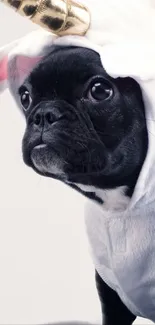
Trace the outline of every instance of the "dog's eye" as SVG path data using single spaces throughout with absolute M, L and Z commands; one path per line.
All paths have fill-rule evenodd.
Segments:
M 88 97 L 92 100 L 92 99 L 96 101 L 101 101 L 109 99 L 113 94 L 113 90 L 110 85 L 107 81 L 103 81 L 99 80 L 101 81 L 95 81 L 91 86 L 88 93 Z
M 23 108 L 25 111 L 28 110 L 32 102 L 32 99 L 28 90 L 26 89 L 28 88 L 25 88 L 21 90 L 20 95 L 21 105 L 22 103 Z

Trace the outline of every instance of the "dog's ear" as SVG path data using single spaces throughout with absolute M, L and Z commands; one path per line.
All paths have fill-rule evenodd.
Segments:
M 18 41 L 15 41 L 1 48 L 0 49 L 0 92 L 1 92 L 7 87 L 8 83 L 8 56 L 11 51 L 16 45 L 17 47 Z
M 30 71 L 32 71 L 36 64 L 40 61 L 42 57 L 30 57 L 22 55 L 18 55 L 15 57 L 10 61 L 9 60 L 8 55 L 4 55 L 0 60 L 0 92 L 1 92 L 7 88 L 8 84 L 9 83 L 10 83 L 18 88 L 20 83 L 21 85 L 28 75 Z M 8 69 L 9 67 L 9 71 L 8 73 Z
M 44 31 L 39 30 L 29 34 L 25 37 L 0 49 L 0 92 L 4 90 L 8 86 L 16 101 L 18 96 L 17 97 L 18 90 L 20 86 L 28 76 L 35 66 L 39 63 L 41 59 L 51 51 L 51 47 L 56 37 L 49 33 Z
M 42 58 L 43 57 L 38 55 L 31 56 L 17 53 L 10 58 L 6 64 L 7 64 L 7 76 L 9 87 L 10 89 L 14 96 L 16 93 L 16 92 L 30 73 L 41 60 Z
M 7 56 L 4 56 L 0 61 L 0 91 L 4 90 L 6 88 L 7 84 L 7 68 L 8 60 Z

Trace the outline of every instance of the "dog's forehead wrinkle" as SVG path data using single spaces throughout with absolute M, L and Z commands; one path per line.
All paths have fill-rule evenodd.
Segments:
M 31 93 L 35 99 L 35 100 L 39 100 L 43 98 L 48 98 L 52 100 L 57 98 L 60 99 L 67 99 L 69 100 L 79 98 L 83 95 L 84 87 L 86 87 L 86 83 L 93 77 L 98 75 L 102 75 L 107 78 L 107 74 L 101 64 L 99 55 L 95 52 L 91 50 L 83 48 L 64 48 L 66 47 L 60 49 L 62 50 L 53 51 L 38 64 L 28 77 L 26 81 L 27 85 L 31 87 Z
M 96 52 L 94 50 L 83 47 L 67 46 L 56 46 L 56 47 L 52 49 L 51 53 L 50 53 L 46 56 L 44 60 L 47 61 L 52 60 L 52 61 L 56 60 L 57 61 L 61 61 L 70 60 L 71 58 L 80 60 L 80 62 L 86 62 L 90 61 L 91 63 L 92 59 L 94 63 L 102 65 L 101 62 L 99 54 Z
M 62 48 L 62 50 L 60 51 L 53 52 L 43 59 L 32 72 L 29 78 L 29 81 L 31 84 L 36 86 L 36 79 L 41 80 L 43 85 L 44 79 L 50 79 L 51 83 L 55 85 L 59 82 L 63 81 L 66 82 L 65 78 L 70 77 L 67 80 L 68 83 L 70 78 L 71 81 L 78 79 L 79 82 L 85 79 L 90 77 L 94 74 L 99 70 L 103 70 L 99 57 L 94 51 L 83 48 L 78 48 L 68 49 Z

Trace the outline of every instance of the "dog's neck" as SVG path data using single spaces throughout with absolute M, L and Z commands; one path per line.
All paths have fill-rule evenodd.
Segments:
M 96 187 L 92 186 L 82 185 L 84 184 L 75 183 L 77 184 L 70 184 L 72 187 L 76 189 L 90 199 L 92 199 L 99 203 L 102 208 L 107 211 L 114 211 L 116 212 L 121 211 L 119 212 L 124 211 L 127 207 L 130 200 L 130 196 L 128 194 L 128 190 L 127 186 L 120 186 L 113 189 L 100 189 Z
M 106 178 L 101 176 L 100 179 L 96 180 L 95 179 L 91 179 L 92 184 L 96 184 L 94 185 L 90 185 L 82 184 L 82 182 L 67 182 L 71 187 L 79 192 L 91 200 L 92 200 L 99 204 L 102 209 L 107 211 L 120 212 L 126 210 L 126 209 L 133 194 L 139 175 L 141 168 L 139 168 L 139 169 L 134 172 L 136 173 L 134 173 L 128 177 L 118 181 L 118 177 Z

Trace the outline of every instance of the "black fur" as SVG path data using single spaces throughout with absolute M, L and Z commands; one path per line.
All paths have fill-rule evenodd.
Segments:
M 131 196 L 140 171 L 146 155 L 148 142 L 144 108 L 141 90 L 137 82 L 131 78 L 120 78 L 114 79 L 109 76 L 103 68 L 98 54 L 86 48 L 55 48 L 33 71 L 19 90 L 19 97 L 28 89 L 32 100 L 30 107 L 24 111 L 27 125 L 23 141 L 23 157 L 26 164 L 42 175 L 56 178 L 70 185 L 76 189 L 78 184 L 89 185 L 102 189 L 111 189 L 123 185 L 127 186 L 127 195 Z M 135 318 L 122 303 L 119 298 L 97 275 L 97 283 L 106 319 L 106 325 L 130 325 Z M 95 80 L 105 83 L 105 93 L 111 94 L 108 98 L 99 100 L 92 98 L 92 86 Z M 100 203 L 104 203 L 92 192 L 79 191 Z M 35 147 L 41 144 L 47 144 L 39 148 Z
M 107 285 L 101 278 L 97 272 L 96 272 L 95 276 L 97 288 L 101 304 L 101 308 L 103 317 L 103 324 L 106 325 L 131 325 L 134 321 L 136 318 L 126 307 L 122 302 L 116 292 L 111 289 Z

